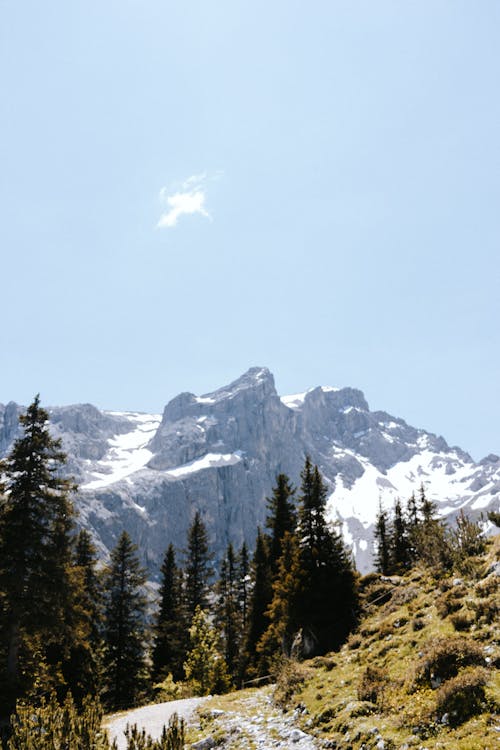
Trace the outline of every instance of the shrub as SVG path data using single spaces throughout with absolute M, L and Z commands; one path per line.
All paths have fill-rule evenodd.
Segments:
M 357 691 L 358 700 L 363 701 L 368 701 L 372 703 L 377 703 L 382 698 L 386 683 L 386 678 L 384 672 L 380 669 L 376 667 L 368 667 L 363 674 L 359 685 Z
M 415 677 L 414 681 L 416 685 L 424 684 L 431 685 L 431 679 L 438 678 L 443 681 L 456 676 L 458 672 L 466 667 L 484 664 L 484 657 L 480 646 L 473 641 L 462 636 L 451 636 L 438 638 L 428 643 L 423 655 L 415 667 Z
M 435 605 L 439 616 L 444 619 L 448 615 L 461 609 L 462 605 L 462 598 L 467 594 L 467 590 L 463 585 L 459 585 L 448 590 L 437 599 Z
M 493 622 L 497 619 L 500 609 L 497 595 L 491 595 L 489 596 L 470 603 L 476 615 L 476 618 L 486 624 L 489 624 Z
M 453 726 L 461 723 L 473 716 L 482 712 L 485 701 L 485 687 L 488 681 L 488 673 L 483 667 L 466 668 L 456 676 L 448 680 L 438 689 L 436 699 L 436 710 L 439 718 L 448 713 L 448 721 Z
M 11 721 L 12 733 L 7 745 L 8 750 L 58 750 L 66 747 L 72 750 L 111 750 L 106 734 L 102 729 L 102 711 L 98 700 L 84 699 L 82 710 L 78 712 L 70 694 L 60 706 L 54 693 L 48 700 L 42 699 L 40 705 L 36 707 L 28 704 L 19 704 Z
M 450 620 L 453 626 L 456 631 L 464 631 L 469 630 L 474 621 L 465 611 L 461 611 L 451 615 Z
M 127 726 L 125 733 L 127 744 L 127 750 L 183 750 L 184 746 L 185 734 L 184 720 L 178 718 L 177 714 L 173 714 L 170 718 L 168 728 L 164 726 L 160 740 L 154 740 L 143 730 L 139 730 L 135 724 L 131 727 Z
M 274 695 L 274 700 L 278 706 L 285 708 L 289 705 L 299 687 L 304 683 L 306 676 L 306 671 L 296 662 L 291 659 L 283 659 L 280 663 L 277 671 L 276 684 Z

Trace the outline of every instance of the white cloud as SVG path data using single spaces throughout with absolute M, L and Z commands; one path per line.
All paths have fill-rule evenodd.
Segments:
M 170 194 L 170 190 L 164 187 L 160 191 L 160 200 L 164 209 L 157 224 L 157 228 L 170 228 L 175 226 L 181 216 L 198 214 L 210 220 L 213 220 L 205 205 L 206 197 L 205 184 L 207 176 L 205 172 L 201 174 L 192 175 L 183 182 L 179 190 Z

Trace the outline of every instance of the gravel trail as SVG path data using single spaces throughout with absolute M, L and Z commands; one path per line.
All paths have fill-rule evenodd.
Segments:
M 239 708 L 220 712 L 216 710 L 212 712 L 213 721 L 205 736 L 218 735 L 218 748 L 226 750 L 292 750 L 317 750 L 321 746 L 313 736 L 297 728 L 294 723 L 296 717 L 292 714 L 285 714 L 272 704 L 270 696 L 263 692 L 259 692 L 242 699 Z
M 119 750 L 126 750 L 125 731 L 127 724 L 133 725 L 137 724 L 139 730 L 143 728 L 155 739 L 159 739 L 164 725 L 168 724 L 169 718 L 175 713 L 186 720 L 190 718 L 198 707 L 207 699 L 203 698 L 191 698 L 150 705 L 108 717 L 105 724 L 110 740 L 116 739 Z

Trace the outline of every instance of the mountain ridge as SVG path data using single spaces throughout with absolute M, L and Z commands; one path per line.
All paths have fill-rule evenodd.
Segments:
M 103 554 L 110 551 L 123 527 L 127 529 L 139 546 L 143 561 L 154 573 L 170 540 L 182 548 L 188 526 L 196 510 L 202 512 L 217 557 L 231 540 L 238 547 L 244 540 L 252 547 L 257 527 L 265 521 L 266 501 L 278 472 L 286 472 L 297 485 L 306 454 L 317 463 L 329 487 L 328 517 L 342 522 L 344 534 L 362 571 L 370 570 L 372 529 L 380 498 L 387 506 L 398 497 L 404 500 L 423 483 L 443 516 L 453 516 L 462 508 L 474 516 L 489 509 L 497 509 L 500 486 L 500 458 L 493 453 L 476 462 L 458 446 L 449 447 L 444 438 L 406 424 L 405 420 L 382 411 L 371 411 L 362 391 L 348 387 L 318 386 L 302 393 L 279 397 L 269 369 L 255 366 L 228 385 L 199 396 L 185 391 L 168 401 L 161 415 L 100 410 L 90 404 L 48 407 L 53 433 L 62 439 L 68 458 L 68 472 L 74 475 L 81 488 L 77 498 L 80 522 L 91 530 Z M 4 455 L 20 431 L 16 421 L 23 408 L 12 402 L 0 406 L 0 455 Z

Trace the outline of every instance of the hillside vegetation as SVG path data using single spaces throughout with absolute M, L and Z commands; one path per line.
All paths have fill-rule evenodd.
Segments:
M 324 747 L 358 750 L 373 748 L 384 750 L 412 748 L 452 748 L 458 750 L 492 750 L 500 744 L 500 643 L 499 620 L 500 590 L 500 535 L 489 542 L 487 553 L 471 562 L 465 575 L 436 576 L 429 568 L 417 567 L 404 576 L 368 575 L 361 581 L 363 612 L 359 627 L 340 651 L 300 663 L 290 661 L 281 669 L 274 700 L 295 711 L 302 729 L 321 738 Z

